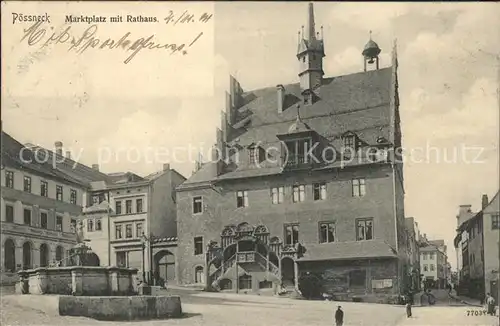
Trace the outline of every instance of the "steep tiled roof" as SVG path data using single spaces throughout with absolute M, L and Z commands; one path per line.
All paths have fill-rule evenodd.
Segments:
M 391 125 L 391 94 L 393 69 L 390 67 L 377 70 L 324 79 L 322 85 L 316 90 L 317 98 L 312 105 L 303 105 L 300 84 L 296 83 L 285 86 L 284 112 L 278 113 L 278 99 L 276 87 L 269 87 L 243 93 L 242 98 L 243 105 L 237 110 L 236 121 L 230 128 L 228 146 L 234 148 L 245 148 L 254 143 L 263 148 L 280 147 L 281 143 L 277 136 L 287 134 L 296 126 L 306 130 L 310 128 L 327 144 L 339 151 L 342 145 L 342 135 L 348 132 L 354 133 L 362 143 L 369 145 L 377 145 L 380 139 L 391 139 L 390 131 Z M 219 180 L 281 173 L 280 162 L 274 163 L 265 161 L 257 168 L 236 162 L 232 167 L 227 169 L 219 176 L 215 176 L 213 163 L 207 163 L 186 181 L 182 186 Z M 340 162 L 335 162 L 323 168 L 333 168 L 341 166 Z M 356 160 L 346 165 L 366 164 L 366 162 Z M 297 123 L 297 105 L 300 105 L 300 119 Z
M 37 155 L 45 155 L 46 152 L 48 155 L 49 162 L 53 162 L 55 159 L 57 170 L 63 173 L 76 180 L 80 183 L 88 186 L 91 182 L 96 181 L 102 181 L 109 182 L 110 180 L 106 174 L 85 165 L 81 163 L 77 162 L 66 156 L 62 156 L 57 154 L 50 150 L 31 144 L 27 146 L 29 146 L 31 150 L 43 149 L 43 151 L 39 151 Z
M 354 259 L 375 258 L 396 258 L 396 251 L 383 241 L 375 240 L 368 241 L 358 241 L 318 244 L 305 245 L 306 251 L 303 257 L 299 258 L 299 261 L 309 261 L 332 260 Z
M 45 176 L 75 184 L 82 185 L 82 183 L 77 179 L 58 170 L 53 168 L 51 164 L 50 165 L 51 159 L 47 163 L 43 163 L 44 160 L 39 160 L 35 159 L 35 154 L 7 133 L 2 131 L 1 138 L 1 151 L 2 165 L 8 166 L 41 174 Z

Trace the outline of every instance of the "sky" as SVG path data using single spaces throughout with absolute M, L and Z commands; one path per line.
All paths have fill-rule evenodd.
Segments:
M 22 142 L 29 142 L 51 148 L 57 139 L 84 164 L 100 163 L 103 172 L 131 171 L 144 175 L 158 170 L 166 162 L 186 176 L 191 174 L 198 149 L 207 154 L 215 139 L 215 129 L 220 123 L 219 111 L 224 108 L 224 91 L 228 89 L 229 73 L 236 77 L 245 91 L 298 81 L 297 33 L 306 22 L 307 3 L 264 2 L 206 3 L 160 3 L 101 3 L 97 6 L 83 3 L 10 4 L 2 13 L 2 30 L 8 34 L 2 38 L 2 117 L 3 129 Z M 483 193 L 492 198 L 499 188 L 498 135 L 500 105 L 496 94 L 499 82 L 498 65 L 495 56 L 500 53 L 500 5 L 496 3 L 326 3 L 315 3 L 316 27 L 323 26 L 325 49 L 324 68 L 326 77 L 360 72 L 363 68 L 361 52 L 371 29 L 373 39 L 381 47 L 381 67 L 388 66 L 393 42 L 397 38 L 402 129 L 406 161 L 404 166 L 405 214 L 417 220 L 420 231 L 432 239 L 446 239 L 450 263 L 455 266 L 453 243 L 458 205 L 471 204 L 473 210 L 478 210 Z M 50 13 L 55 29 L 64 27 L 64 15 L 69 13 L 107 15 L 127 14 L 166 17 L 171 9 L 177 16 L 186 9 L 198 18 L 204 11 L 215 14 L 209 22 L 177 25 L 140 23 L 99 24 L 99 36 L 120 38 L 127 30 L 136 38 L 154 33 L 158 43 L 184 42 L 188 45 L 201 30 L 204 34 L 184 55 L 172 55 L 164 51 L 143 50 L 128 64 L 122 63 L 128 55 L 125 51 L 90 49 L 78 56 L 63 44 L 53 44 L 41 49 L 20 41 L 28 24 L 12 24 L 11 12 L 27 10 Z M 163 148 L 166 153 L 164 161 L 146 159 L 145 148 Z M 76 34 L 82 34 L 88 25 L 71 25 Z M 190 147 L 189 153 L 176 151 Z

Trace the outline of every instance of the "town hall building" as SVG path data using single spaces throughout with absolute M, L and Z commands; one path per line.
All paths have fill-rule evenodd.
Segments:
M 307 24 L 300 36 L 297 53 L 299 82 L 245 91 L 235 78 L 230 77 L 230 92 L 226 94 L 226 108 L 222 115 L 222 126 L 218 128 L 214 159 L 198 166 L 198 170 L 177 189 L 177 218 L 178 246 L 176 260 L 181 284 L 203 284 L 207 289 L 240 292 L 282 287 L 296 290 L 301 275 L 315 274 L 321 281 L 324 292 L 349 300 L 357 295 L 367 301 L 396 296 L 404 290 L 409 272 L 405 233 L 403 164 L 400 158 L 401 140 L 397 70 L 398 64 L 395 44 L 392 54 L 392 66 L 379 68 L 380 48 L 371 38 L 360 55 L 360 70 L 344 76 L 324 77 L 323 65 L 325 56 L 323 35 L 316 32 L 313 5 L 309 3 Z

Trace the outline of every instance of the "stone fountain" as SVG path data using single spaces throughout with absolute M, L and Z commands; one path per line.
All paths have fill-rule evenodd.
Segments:
M 139 288 L 136 282 L 138 270 L 133 268 L 123 268 L 112 266 L 98 266 L 97 260 L 92 259 L 93 254 L 90 247 L 84 242 L 82 222 L 79 222 L 76 227 L 76 245 L 69 251 L 69 255 L 65 260 L 58 262 L 52 266 L 19 271 L 19 281 L 16 287 L 16 293 L 26 295 L 58 295 L 58 310 L 60 315 L 89 317 L 104 320 L 125 320 L 179 317 L 182 313 L 180 298 L 176 296 L 161 296 L 139 295 Z

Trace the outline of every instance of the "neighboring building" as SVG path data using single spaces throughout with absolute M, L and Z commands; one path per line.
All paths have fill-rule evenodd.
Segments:
M 447 247 L 444 242 L 444 240 L 428 240 L 424 234 L 423 241 L 421 241 L 420 254 L 421 273 L 423 276 L 423 280 L 426 281 L 428 286 L 443 289 L 448 285 L 448 270 Z
M 490 203 L 487 195 L 482 195 L 482 210 L 467 220 L 464 220 L 457 230 L 457 235 L 455 239 L 455 247 L 461 248 L 462 267 L 459 272 L 460 278 L 460 291 L 465 295 L 475 298 L 482 298 L 485 294 L 489 292 L 498 300 L 499 296 L 499 249 L 500 243 L 499 198 L 498 192 Z
M 103 264 L 137 268 L 144 273 L 154 271 L 157 277 L 170 281 L 175 281 L 176 276 L 175 261 L 177 238 L 177 232 L 175 194 L 175 188 L 187 179 L 171 168 L 169 164 L 165 164 L 162 171 L 149 175 L 144 178 L 132 173 L 113 173 L 108 175 L 110 179 L 109 183 L 101 182 L 92 183 L 87 205 L 83 212 L 84 226 L 84 235 L 89 241 L 92 248 Z M 152 277 L 148 274 L 143 277 L 148 280 Z
M 476 213 L 472 212 L 470 203 L 466 205 L 460 205 L 459 208 L 459 212 L 456 217 L 457 221 L 457 229 L 466 221 L 473 217 Z M 459 272 L 463 269 L 462 252 L 462 246 L 458 243 L 454 242 L 455 246 L 456 260 L 457 265 L 456 268 L 458 272 L 457 275 L 457 281 L 459 282 L 461 277 L 461 273 Z M 465 233 L 464 235 L 463 234 L 464 238 L 466 237 Z
M 420 277 L 420 250 L 419 241 L 420 241 L 418 225 L 413 217 L 406 217 L 405 220 L 406 228 L 407 244 L 408 248 L 407 250 L 409 257 L 409 264 L 410 268 L 409 272 L 411 276 L 411 282 L 413 289 L 419 289 L 421 284 Z
M 405 234 L 403 172 L 401 160 L 396 162 L 394 153 L 401 145 L 397 73 L 397 56 L 394 48 L 391 67 L 378 69 L 379 47 L 370 39 L 364 50 L 365 65 L 375 63 L 375 69 L 332 78 L 323 78 L 324 45 L 315 32 L 313 9 L 310 3 L 306 33 L 301 35 L 297 56 L 300 64 L 299 83 L 244 92 L 238 82 L 231 76 L 226 111 L 222 115 L 222 126 L 217 131 L 217 150 L 223 158 L 201 165 L 198 171 L 177 189 L 178 225 L 179 242 L 177 260 L 182 284 L 207 282 L 207 287 L 237 291 L 257 290 L 283 284 L 297 285 L 298 277 L 309 272 L 320 276 L 326 291 L 343 296 L 398 295 L 408 283 L 407 274 L 409 260 Z M 319 161 L 310 158 L 304 149 L 315 146 L 318 154 Z M 330 158 L 334 154 L 343 153 L 345 160 Z
M 2 160 L 1 179 L 1 220 L 2 250 L 1 257 L 2 283 L 10 283 L 17 280 L 17 270 L 46 266 L 57 261 L 63 264 L 68 251 L 76 242 L 73 225 L 81 213 L 84 194 L 86 190 L 86 184 L 62 172 L 46 161 L 37 158 L 35 152 L 20 143 L 6 133 L 2 132 L 1 156 Z

